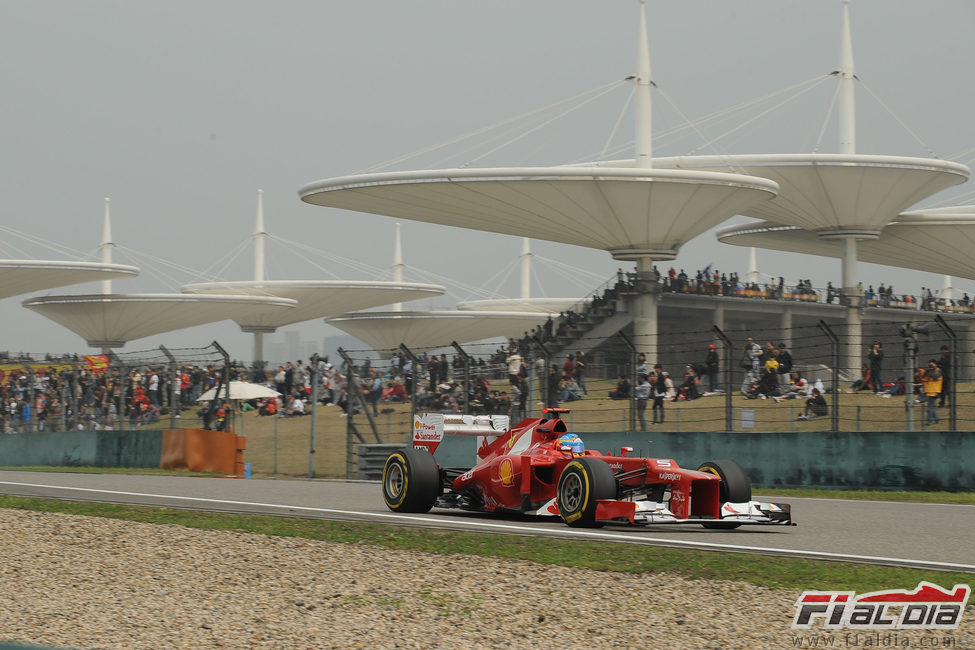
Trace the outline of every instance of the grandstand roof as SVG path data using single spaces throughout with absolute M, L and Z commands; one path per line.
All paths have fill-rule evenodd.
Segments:
M 293 309 L 244 314 L 233 318 L 244 331 L 260 331 L 269 332 L 287 325 L 385 305 L 445 294 L 446 288 L 434 284 L 380 281 L 273 281 L 263 280 L 202 283 L 186 285 L 182 289 L 184 293 L 266 296 L 275 296 L 296 300 L 298 305 Z
M 445 310 L 422 312 L 363 312 L 326 319 L 327 323 L 344 331 L 360 340 L 382 355 L 397 348 L 402 343 L 415 352 L 448 346 L 453 342 L 468 343 L 495 337 L 521 337 L 524 333 L 546 320 L 551 314 L 534 312 L 458 311 Z
M 975 206 L 959 206 L 950 208 L 922 210 L 902 213 L 891 223 L 884 228 L 877 239 L 861 241 L 858 246 L 858 259 L 867 262 L 914 269 L 975 280 L 975 258 L 971 255 L 975 247 Z M 763 221 L 722 229 L 717 234 L 717 238 L 724 243 L 840 258 L 844 255 L 842 241 L 820 237 L 814 233 L 784 224 Z
M 477 169 L 468 168 L 360 174 L 316 181 L 301 188 L 299 197 L 307 203 L 413 220 L 564 243 L 609 251 L 618 259 L 628 260 L 649 257 L 658 260 L 674 259 L 682 244 L 756 203 L 774 197 L 777 185 L 767 179 L 723 172 L 661 169 L 560 166 Z
M 24 306 L 47 317 L 79 335 L 92 347 L 122 347 L 126 342 L 166 332 L 228 319 L 245 317 L 249 314 L 293 308 L 297 301 L 276 297 L 147 293 L 143 294 L 103 294 L 48 296 L 28 299 L 22 302 Z
M 939 159 L 893 156 L 850 154 L 748 154 L 720 156 L 693 156 L 654 159 L 654 164 L 663 167 L 716 170 L 751 174 L 775 181 L 779 188 L 777 196 L 769 201 L 755 203 L 744 208 L 740 214 L 827 235 L 856 234 L 868 238 L 876 235 L 901 212 L 943 189 L 967 181 L 971 170 L 965 165 Z
M 135 266 L 97 262 L 62 261 L 40 260 L 6 259 L 0 261 L 0 299 L 70 285 L 103 280 L 132 277 L 139 275 L 139 269 Z
M 582 301 L 578 298 L 552 298 L 538 297 L 536 298 L 510 298 L 473 300 L 460 302 L 456 306 L 458 310 L 464 311 L 515 312 L 538 312 L 546 314 L 561 312 L 572 308 Z

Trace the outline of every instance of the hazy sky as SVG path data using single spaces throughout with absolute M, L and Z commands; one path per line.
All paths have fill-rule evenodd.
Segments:
M 251 253 L 245 249 L 231 262 L 220 261 L 244 243 L 253 229 L 257 190 L 262 187 L 267 228 L 274 235 L 383 268 L 389 267 L 395 223 L 390 218 L 308 206 L 297 199 L 298 188 L 314 180 L 351 173 L 624 78 L 635 71 L 637 0 L 542 0 L 172 1 L 167 2 L 0 0 L 0 161 L 5 225 L 89 253 L 99 245 L 104 196 L 111 197 L 115 243 L 226 279 L 251 279 Z M 661 132 L 692 119 L 807 81 L 838 67 L 840 0 L 650 0 L 647 9 L 655 94 L 654 129 Z M 851 0 L 851 16 L 857 74 L 866 86 L 858 90 L 858 152 L 947 157 L 970 165 L 975 159 L 972 117 L 975 10 L 972 0 Z M 403 221 L 402 234 L 406 265 L 480 286 L 517 257 L 521 244 L 517 238 Z M 630 91 L 623 86 L 570 117 L 575 121 L 475 163 L 479 165 L 574 162 L 633 139 L 632 117 L 623 114 Z M 835 131 L 825 124 L 833 85 L 828 83 L 721 143 L 725 152 L 746 152 L 836 151 Z M 5 321 L 0 349 L 90 352 L 81 338 L 21 306 L 22 296 L 0 302 Z M 125 350 L 203 345 L 216 338 L 238 356 L 248 357 L 252 339 L 227 322 L 128 343 Z M 375 275 L 324 262 L 314 265 L 287 245 L 268 248 L 270 279 L 367 279 Z M 536 254 L 578 266 L 581 286 L 596 286 L 619 266 L 606 252 L 535 241 Z M 746 271 L 748 250 L 717 243 L 710 232 L 687 244 L 675 265 L 691 271 L 713 262 L 720 270 Z M 839 262 L 759 251 L 762 272 L 812 280 L 817 287 L 839 279 Z M 142 277 L 114 283 L 118 292 L 172 291 L 196 278 L 117 251 L 115 261 L 144 267 Z M 864 283 L 894 282 L 900 292 L 942 286 L 941 276 L 860 264 Z M 560 297 L 585 293 L 550 271 L 537 291 Z M 970 181 L 920 205 L 975 203 Z M 705 144 L 699 137 L 659 141 L 655 155 L 683 154 Z M 338 333 L 319 321 L 297 326 L 305 339 Z M 414 302 L 416 308 L 444 307 L 475 295 L 453 292 L 451 300 Z M 414 166 L 455 166 L 475 159 L 461 155 L 447 164 L 430 158 Z M 517 293 L 517 272 L 500 291 L 512 297 Z M 98 292 L 95 284 L 50 293 Z M 955 287 L 974 293 L 975 281 L 958 280 Z M 34 248 L 30 257 L 58 257 Z M 25 256 L 6 247 L 0 257 Z

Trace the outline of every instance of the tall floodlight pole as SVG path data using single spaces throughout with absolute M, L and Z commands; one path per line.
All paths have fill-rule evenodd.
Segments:
M 524 300 L 530 299 L 530 288 L 531 266 L 532 254 L 530 248 L 530 240 L 526 236 L 522 240 L 521 267 L 520 265 L 521 277 L 520 298 Z
M 104 200 L 105 204 L 104 210 L 102 239 L 100 247 L 101 257 L 102 262 L 106 264 L 112 263 L 112 249 L 114 245 L 111 232 L 110 205 L 110 198 L 106 197 Z M 112 293 L 112 284 L 111 280 L 102 280 L 102 293 L 106 295 Z
M 648 38 L 646 22 L 645 0 L 639 0 L 639 29 L 636 68 L 635 137 L 636 141 L 635 166 L 644 169 L 652 169 L 652 122 L 651 89 L 652 85 Z M 637 347 L 646 350 L 652 355 L 656 354 L 658 331 L 658 303 L 659 291 L 653 271 L 653 260 L 651 254 L 636 256 L 638 291 L 639 295 L 635 304 L 634 325 L 634 342 Z
M 254 272 L 253 277 L 254 281 L 259 282 L 266 280 L 265 246 L 267 235 L 264 222 L 263 207 L 263 190 L 259 190 L 255 228 L 253 236 L 254 252 Z M 253 353 L 255 365 L 263 369 L 264 358 L 263 347 L 263 338 L 264 330 L 254 329 L 254 346 Z
M 757 283 L 759 279 L 759 276 L 757 264 L 757 256 L 755 247 L 749 247 L 749 258 L 748 269 L 746 277 L 749 283 Z
M 103 263 L 108 264 L 112 263 L 112 249 L 114 246 L 111 230 L 110 205 L 110 197 L 105 197 L 104 202 L 103 229 L 100 247 L 101 259 Z M 102 295 L 108 295 L 112 293 L 112 280 L 102 280 Z M 107 346 L 102 348 L 103 354 L 108 354 L 111 349 Z
M 846 307 L 847 334 L 845 366 L 851 373 L 859 366 L 863 355 L 862 344 L 862 328 L 861 303 L 863 299 L 859 292 L 857 278 L 857 239 L 862 238 L 876 238 L 876 234 L 866 236 L 862 233 L 822 233 L 827 237 L 832 236 L 843 240 L 843 255 L 841 265 L 842 302 Z M 839 152 L 845 155 L 854 155 L 856 150 L 855 107 L 855 72 L 849 14 L 848 0 L 844 0 L 842 21 L 840 63 L 838 73 L 840 81 L 838 107 Z
M 639 25 L 636 85 L 637 83 L 636 102 L 636 165 L 640 168 L 649 169 L 653 167 L 652 153 L 651 72 L 645 10 L 645 0 L 640 0 L 639 7 Z
M 848 0 L 843 1 L 843 17 L 841 37 L 841 56 L 839 72 L 840 78 L 839 100 L 838 105 L 840 147 L 840 153 L 847 154 L 856 154 L 855 105 L 855 75 L 849 14 Z
M 400 223 L 395 223 L 395 235 L 392 270 L 393 281 L 399 283 L 403 283 L 404 269 L 400 227 Z M 397 312 L 401 312 L 403 306 L 401 302 L 397 302 L 392 305 L 392 311 Z

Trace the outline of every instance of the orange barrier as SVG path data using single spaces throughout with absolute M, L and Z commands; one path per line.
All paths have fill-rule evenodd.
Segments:
M 163 431 L 160 469 L 186 469 L 192 471 L 232 474 L 239 476 L 244 476 L 243 452 L 246 448 L 246 438 L 230 432 L 222 432 L 198 429 L 167 429 Z

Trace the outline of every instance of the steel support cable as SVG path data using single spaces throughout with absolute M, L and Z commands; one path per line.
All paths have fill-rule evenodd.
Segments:
M 502 286 L 505 281 L 509 278 L 514 271 L 518 260 L 512 260 L 503 266 L 496 272 L 482 283 L 477 289 L 478 296 L 487 293 L 493 297 L 500 298 L 504 298 L 504 295 L 494 290 L 485 289 L 485 286 L 490 285 L 498 287 Z M 469 295 L 462 300 L 470 300 L 472 295 Z
M 416 267 L 410 267 L 413 272 L 420 276 L 443 284 L 449 287 L 453 287 L 459 290 L 467 291 L 471 295 L 481 295 L 487 298 L 501 298 L 502 296 L 496 293 L 489 292 L 478 287 L 460 282 L 454 277 L 448 277 L 432 272 L 415 268 Z
M 474 163 L 522 139 L 552 123 L 594 101 L 613 88 L 610 88 L 602 93 L 580 102 L 569 109 L 543 122 L 502 144 L 469 161 L 469 164 Z
M 975 189 L 971 189 L 961 193 L 954 193 L 949 196 L 943 197 L 938 200 L 927 205 L 926 208 L 949 207 L 953 207 L 964 204 L 969 201 L 975 201 Z M 975 163 L 975 158 L 971 161 L 967 161 L 963 164 Z
M 947 158 L 950 160 L 956 160 L 965 164 L 969 164 L 975 162 L 975 146 L 950 154 Z M 972 157 L 962 160 L 957 160 L 970 155 Z
M 143 260 L 146 259 L 153 263 L 165 268 L 169 268 L 191 276 L 195 275 L 199 277 L 200 271 L 189 267 L 143 251 L 138 250 L 122 245 L 116 245 L 116 248 L 134 262 L 139 263 L 141 267 L 144 263 Z
M 584 269 L 580 269 L 573 265 L 565 263 L 560 260 L 543 256 L 535 253 L 532 253 L 533 259 L 550 265 L 560 270 L 570 270 L 576 274 L 586 276 L 591 279 L 597 281 L 601 281 L 606 277 L 602 274 Z
M 623 120 L 635 96 L 637 88 L 635 84 L 631 87 L 631 91 L 623 105 L 615 123 L 608 136 L 606 142 L 600 155 L 599 159 L 604 159 L 608 154 L 611 142 L 612 142 L 620 128 Z
M 81 260 L 91 258 L 92 254 L 55 243 L 36 236 L 21 232 L 5 226 L 0 226 L 0 232 L 6 235 L 23 240 L 28 243 L 36 245 L 61 255 L 66 255 Z M 12 242 L 6 237 L 2 243 L 4 247 L 12 245 Z M 11 250 L 20 250 L 18 247 Z M 24 255 L 30 257 L 30 255 Z
M 934 158 L 940 158 L 896 113 L 865 83 L 860 81 L 864 88 L 888 113 L 912 138 Z
M 600 96 L 619 86 L 624 81 L 616 80 L 612 82 L 557 101 L 547 105 L 507 119 L 494 123 L 455 137 L 443 142 L 414 151 L 367 168 L 359 173 L 375 172 L 420 156 L 474 137 L 535 115 L 542 114 L 564 104 L 574 102 L 596 92 Z
M 718 156 L 725 157 L 727 163 L 728 152 L 722 150 L 718 147 L 717 142 L 709 139 L 699 126 L 689 119 L 686 115 L 669 96 L 669 95 L 662 90 L 658 89 L 661 95 L 687 124 L 688 128 L 692 129 L 704 143 L 704 146 L 710 146 Z M 728 167 L 737 173 L 745 173 L 740 167 L 729 162 Z
M 817 82 L 761 112 L 751 118 L 741 123 L 737 126 L 714 138 L 712 142 L 718 142 L 743 129 L 755 122 L 785 105 L 797 99 L 801 96 L 810 91 L 830 77 L 828 75 L 821 78 L 819 78 Z M 702 147 L 697 147 L 689 153 L 691 154 L 696 153 Z
M 300 251 L 310 255 L 316 255 L 356 271 L 375 276 L 383 273 L 385 270 L 363 262 L 317 249 L 301 242 L 294 241 L 275 235 L 268 235 L 269 239 L 277 244 L 288 245 L 289 253 Z M 308 257 L 301 257 L 320 270 L 338 278 L 339 276 L 328 270 L 317 262 L 313 261 Z
M 780 95 L 792 92 L 807 85 L 817 85 L 828 79 L 830 75 L 822 75 L 800 83 L 736 105 L 710 114 L 696 120 L 664 129 L 655 131 L 654 136 L 655 141 L 660 143 L 677 136 L 694 127 L 700 128 L 713 123 L 719 124 L 734 119 L 735 114 L 753 106 L 758 105 Z M 612 148 L 606 147 L 598 155 L 598 159 L 603 159 L 618 154 L 622 154 L 632 149 L 635 140 L 631 139 Z M 574 164 L 592 160 L 598 154 L 589 154 L 572 161 Z M 689 156 L 697 151 L 702 147 L 697 147 L 689 152 Z
M 829 118 L 832 113 L 841 90 L 841 86 L 837 84 L 834 89 L 829 103 L 825 112 L 825 115 L 817 138 L 814 147 L 812 148 L 813 152 L 819 152 L 827 128 L 829 123 Z
M 299 259 L 308 264 L 315 269 L 321 272 L 330 279 L 335 280 L 341 279 L 340 275 L 331 270 L 309 257 L 303 250 L 297 248 L 291 252 Z
M 226 253 L 216 260 L 208 267 L 201 271 L 201 277 L 211 276 L 218 278 L 223 277 L 229 267 L 241 254 L 246 248 L 250 241 L 249 239 L 243 239 Z M 220 265 L 218 272 L 211 270 Z
M 832 75 L 817 75 L 817 76 L 803 81 L 788 87 L 781 89 L 772 92 L 711 113 L 695 120 L 694 123 L 702 127 L 714 121 L 724 121 L 731 118 L 736 114 L 769 101 L 782 95 L 787 95 L 793 93 L 804 93 L 827 80 Z M 796 96 L 786 98 L 783 103 L 787 103 Z
M 159 281 L 169 289 L 176 292 L 183 283 L 173 275 L 163 271 L 164 268 L 170 268 L 190 276 L 198 272 L 189 268 L 157 257 L 153 255 L 122 246 L 117 247 L 123 258 L 139 266 L 140 270 Z M 144 260 L 149 260 L 153 264 L 146 264 Z

